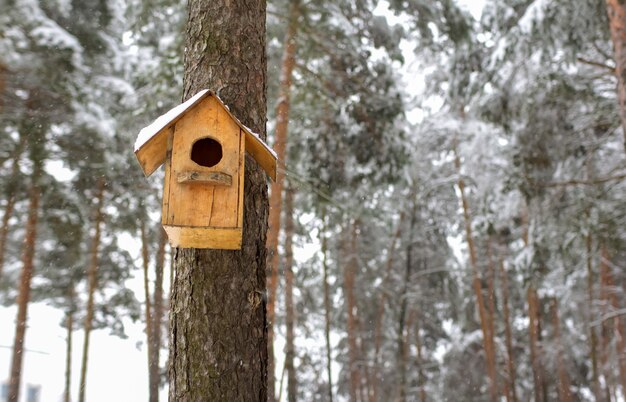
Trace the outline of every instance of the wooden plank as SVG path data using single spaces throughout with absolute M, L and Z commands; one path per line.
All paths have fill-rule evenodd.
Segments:
M 239 160 L 240 167 L 239 180 L 240 182 L 238 190 L 238 208 L 237 227 L 243 227 L 244 198 L 244 184 L 245 162 L 245 136 L 240 134 L 240 156 L 239 154 L 240 162 Z
M 256 136 L 245 130 L 242 131 L 245 133 L 245 144 L 246 150 L 265 171 L 274 182 L 276 178 L 277 160 L 275 155 L 268 150 Z
M 167 141 L 171 129 L 161 131 L 153 137 L 134 153 L 146 177 L 150 176 L 154 171 L 164 163 L 166 159 Z
M 206 172 L 188 171 L 178 173 L 177 179 L 178 183 L 197 183 L 217 185 L 226 186 L 232 186 L 232 176 L 221 172 Z
M 191 227 L 164 225 L 163 227 L 168 235 L 169 241 L 173 247 L 194 248 L 216 249 L 237 250 L 241 248 L 242 236 L 242 228 L 222 228 L 200 227 Z
M 169 201 L 171 174 L 171 167 L 172 151 L 174 132 L 174 127 L 171 127 L 167 130 L 168 134 L 166 140 L 166 157 L 165 164 L 164 187 L 162 197 L 162 223 L 165 224 L 168 222 L 169 212 Z

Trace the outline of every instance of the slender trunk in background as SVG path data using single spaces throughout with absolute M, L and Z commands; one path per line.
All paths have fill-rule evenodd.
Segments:
M 365 343 L 361 335 L 364 333 L 358 314 L 355 317 L 355 326 L 357 337 L 357 349 L 360 362 L 356 365 L 358 366 L 359 390 L 360 400 L 364 402 L 371 398 L 372 393 L 371 386 L 371 378 L 368 366 L 362 362 L 363 357 L 367 356 L 367 353 L 365 349 Z
M 544 389 L 545 389 L 544 383 L 543 366 L 539 346 L 541 328 L 540 321 L 539 300 L 535 289 L 532 285 L 527 288 L 527 297 L 529 324 L 530 350 L 531 365 L 533 374 L 534 386 L 534 392 L 535 402 L 546 402 Z
M 406 402 L 407 398 L 407 361 L 406 357 L 407 353 L 407 346 L 405 341 L 406 337 L 404 333 L 408 307 L 408 295 L 410 286 L 411 274 L 413 266 L 412 254 L 413 248 L 413 236 L 417 215 L 417 202 L 413 200 L 409 230 L 409 240 L 406 247 L 406 262 L 403 288 L 400 297 L 400 308 L 397 338 L 397 360 L 399 365 L 398 370 L 399 379 L 398 390 L 399 393 L 398 402 Z
M 154 289 L 153 314 L 151 322 L 152 327 L 151 331 L 152 339 L 152 346 L 149 350 L 151 354 L 149 370 L 149 402 L 158 402 L 159 398 L 160 376 L 160 355 L 163 315 L 163 284 L 165 257 L 165 251 L 167 240 L 167 235 L 163 229 L 159 224 L 159 241 L 155 264 L 155 272 L 156 270 Z
M 99 252 L 101 232 L 101 225 L 103 221 L 103 216 L 102 209 L 104 196 L 105 182 L 104 178 L 100 177 L 97 182 L 96 201 L 94 217 L 94 226 L 95 230 L 90 253 L 90 264 L 87 272 L 88 278 L 88 296 L 84 326 L 84 341 L 80 375 L 79 402 L 85 402 L 86 382 L 88 358 L 90 335 L 93 323 L 94 311 L 94 295 L 97 288 L 97 281 L 99 261 Z
M 319 234 L 320 238 L 321 246 L 323 270 L 324 290 L 325 327 L 326 364 L 328 387 L 328 394 L 329 402 L 333 402 L 332 377 L 332 355 L 330 339 L 331 313 L 330 290 L 330 285 L 328 281 L 328 263 L 327 256 L 328 252 L 327 239 L 327 225 L 325 207 L 322 210 L 322 228 Z
M 589 330 L 589 341 L 590 357 L 592 365 L 592 385 L 595 398 L 598 402 L 603 400 L 601 388 L 599 380 L 597 350 L 597 336 L 595 327 L 590 324 L 593 320 L 594 312 L 593 306 L 595 301 L 594 299 L 593 286 L 593 273 L 592 254 L 593 242 L 591 233 L 588 233 L 585 240 L 586 246 L 587 291 L 588 307 L 588 314 L 587 323 Z
M 357 365 L 358 355 L 356 328 L 356 307 L 355 284 L 356 275 L 358 268 L 356 239 L 358 230 L 358 222 L 354 221 L 348 227 L 349 231 L 349 237 L 344 235 L 344 253 L 345 257 L 344 280 L 344 291 L 347 310 L 347 327 L 348 349 L 349 394 L 351 402 L 357 402 L 357 394 L 360 382 L 358 363 Z
M 37 228 L 40 196 L 39 179 L 42 173 L 42 161 L 34 160 L 33 172 L 31 178 L 31 187 L 29 193 L 29 203 L 28 216 L 22 254 L 22 269 L 20 281 L 19 291 L 17 299 L 18 310 L 17 315 L 8 392 L 8 402 L 17 402 L 19 398 L 19 391 L 21 380 L 25 335 L 26 329 L 28 304 L 30 301 L 31 281 L 34 267 L 35 243 L 37 232 Z
M 469 205 L 465 193 L 465 183 L 461 175 L 461 160 L 455 143 L 454 147 L 455 165 L 459 177 L 457 184 L 461 198 L 463 213 L 466 238 L 468 246 L 470 258 L 470 263 L 472 271 L 472 282 L 479 314 L 480 321 L 483 338 L 483 343 L 485 354 L 486 366 L 489 383 L 490 398 L 492 402 L 498 401 L 498 389 L 495 350 L 493 335 L 490 329 L 489 318 L 482 293 L 482 285 L 478 268 L 477 256 L 471 228 L 471 218 L 469 210 Z
M 390 278 L 394 260 L 396 253 L 396 248 L 401 232 L 401 228 L 406 212 L 402 207 L 396 228 L 391 240 L 388 251 L 387 260 L 385 266 L 384 276 L 380 286 L 374 333 L 374 367 L 372 393 L 371 402 L 378 402 L 378 390 L 380 378 L 380 372 L 381 358 L 380 354 L 383 338 L 383 328 L 386 301 L 388 295 L 385 289 Z
M 295 313 L 293 297 L 293 275 L 293 248 L 292 246 L 295 229 L 294 220 L 294 189 L 290 187 L 286 189 L 285 208 L 285 287 L 286 331 L 286 354 L 287 390 L 288 402 L 297 402 L 297 381 L 296 372 L 294 364 L 295 354 L 294 336 L 295 318 Z
M 614 336 L 616 340 L 616 357 L 618 365 L 621 385 L 623 392 L 626 392 L 626 342 L 623 323 L 620 315 L 613 318 Z M 608 249 L 605 245 L 601 245 L 601 269 L 605 272 L 606 284 L 608 291 L 609 300 L 613 311 L 620 311 L 620 304 L 617 295 L 617 288 L 614 282 L 611 265 L 611 258 Z
M 616 74 L 618 81 L 617 90 L 619 106 L 619 113 L 621 120 L 624 138 L 624 146 L 626 151 L 626 3 L 622 0 L 606 0 L 607 12 L 609 20 L 609 25 L 614 51 L 614 57 L 616 68 Z
M 288 18 L 288 25 L 284 43 L 283 55 L 276 112 L 276 126 L 274 148 L 281 168 L 277 169 L 276 180 L 271 189 L 270 200 L 269 229 L 267 236 L 268 260 L 268 288 L 267 319 L 270 324 L 268 330 L 268 402 L 275 402 L 274 384 L 275 378 L 273 340 L 274 340 L 275 302 L 279 279 L 279 263 L 278 242 L 281 225 L 281 218 L 282 196 L 285 175 L 283 168 L 286 155 L 290 102 L 290 94 L 292 82 L 292 73 L 295 65 L 296 39 L 299 14 L 299 0 L 291 0 Z
M 565 367 L 563 348 L 560 329 L 560 321 L 558 313 L 558 303 L 555 297 L 551 300 L 552 322 L 554 334 L 554 339 L 557 349 L 557 355 L 558 387 L 559 402 L 571 402 L 573 398 L 570 388 L 570 381 L 569 376 Z
M 509 299 L 509 291 L 507 274 L 504 268 L 503 258 L 499 259 L 500 282 L 502 298 L 502 303 L 505 332 L 505 341 L 507 353 L 508 388 L 507 398 L 507 402 L 517 402 L 515 361 L 513 345 L 513 336 L 511 326 Z
M 67 328 L 66 349 L 66 364 L 65 379 L 64 402 L 71 402 L 71 372 L 72 350 L 72 340 L 75 309 L 75 292 L 74 285 L 72 282 L 69 288 L 68 295 L 69 307 L 67 313 L 66 324 Z
M 610 348 L 610 320 L 603 319 L 607 314 L 609 310 L 610 300 L 608 293 L 609 291 L 607 283 L 607 270 L 600 259 L 600 270 L 599 279 L 600 283 L 599 296 L 600 303 L 602 307 L 600 311 L 600 317 L 601 321 L 600 330 L 600 336 L 598 348 L 601 372 L 604 379 L 603 386 L 604 400 L 608 402 L 615 400 L 612 396 L 613 383 L 612 372 L 612 366 L 609 362 L 609 357 L 611 353 Z
M 415 344 L 417 352 L 416 357 L 418 369 L 418 378 L 419 394 L 419 398 L 420 402 L 427 402 L 425 384 L 426 386 L 426 377 L 424 373 L 423 367 L 424 363 L 422 354 L 422 350 L 421 346 L 422 344 L 420 332 L 419 318 L 419 314 L 416 313 L 415 338 Z
M 266 286 L 267 182 L 266 175 L 251 157 L 246 156 L 244 180 L 244 216 L 242 246 L 240 250 L 222 250 L 178 248 L 174 256 L 175 275 L 170 306 L 169 398 L 171 402 L 226 401 L 231 402 L 268 401 L 267 369 L 268 357 L 266 306 Z M 185 47 L 184 101 L 205 88 L 214 90 L 239 120 L 265 140 L 266 106 L 266 0 L 231 1 L 227 0 L 189 0 Z
M 145 322 L 146 326 L 145 330 L 146 334 L 147 356 L 149 379 L 149 400 L 152 401 L 153 396 L 151 387 L 153 379 L 152 378 L 153 354 L 152 347 L 153 349 L 154 341 L 152 334 L 152 323 L 151 300 L 149 285 L 149 255 L 147 234 L 146 233 L 145 220 L 142 218 L 140 225 L 141 253 L 142 252 L 143 281 L 145 304 Z
M 495 307 L 496 303 L 495 284 L 495 264 L 493 260 L 492 241 L 492 236 L 488 236 L 487 243 L 487 276 L 486 280 L 487 284 L 487 296 L 486 300 L 488 316 L 488 321 L 490 336 L 492 340 L 495 338 Z M 494 359 L 495 357 L 495 342 L 493 346 L 494 350 Z
M 20 171 L 19 170 L 20 160 L 27 136 L 21 135 L 15 150 L 14 151 L 12 156 L 13 160 L 11 168 L 9 183 L 7 190 L 7 200 L 4 211 L 0 228 L 0 283 L 2 282 L 6 245 L 9 229 L 9 221 L 13 213 L 15 205 L 17 193 L 17 184 Z

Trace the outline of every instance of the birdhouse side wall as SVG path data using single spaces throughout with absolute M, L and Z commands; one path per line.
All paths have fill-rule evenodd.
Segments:
M 243 224 L 243 181 L 245 146 L 245 140 L 239 127 L 214 97 L 208 97 L 186 114 L 174 127 L 171 143 L 171 158 L 167 161 L 163 205 L 163 225 L 204 228 L 241 228 Z M 210 138 L 220 143 L 223 157 L 215 166 L 209 167 L 199 165 L 191 159 L 191 152 L 194 142 L 204 138 Z M 225 181 L 219 184 L 214 184 L 204 181 L 190 181 L 180 178 L 188 178 L 195 175 L 205 177 L 211 173 L 221 177 L 230 176 L 230 184 Z

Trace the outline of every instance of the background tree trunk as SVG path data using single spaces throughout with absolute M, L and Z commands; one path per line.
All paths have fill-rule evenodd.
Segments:
M 504 264 L 502 258 L 500 258 L 499 263 L 501 293 L 502 293 L 503 316 L 505 331 L 505 341 L 507 353 L 508 388 L 507 399 L 508 402 L 517 402 L 515 359 L 513 345 L 513 336 L 511 326 L 508 280 L 507 274 L 504 268 Z
M 150 350 L 151 356 L 149 359 L 150 364 L 149 369 L 149 398 L 150 402 L 158 402 L 159 398 L 160 376 L 160 358 L 161 340 L 163 316 L 163 279 L 167 236 L 165 232 L 161 227 L 159 231 L 159 243 L 156 258 L 155 268 L 156 274 L 154 288 L 153 314 L 151 323 L 152 327 L 151 331 L 152 337 L 152 346 Z
M 170 307 L 170 338 L 169 397 L 170 402 L 201 401 L 267 401 L 267 360 L 266 279 L 267 184 L 265 175 L 253 159 L 246 156 L 244 195 L 244 220 L 242 246 L 241 250 L 178 249 L 174 257 L 175 275 Z M 190 0 L 188 4 L 189 19 L 187 24 L 184 87 L 184 100 L 189 98 L 203 88 L 213 89 L 229 107 L 232 113 L 255 132 L 265 139 L 266 101 L 266 73 L 265 36 L 266 5 L 264 0 L 231 1 L 221 0 L 208 1 Z
M 33 160 L 34 164 L 29 199 L 28 217 L 22 255 L 22 268 L 18 298 L 17 297 L 18 311 L 16 321 L 16 325 L 9 383 L 8 396 L 8 402 L 18 402 L 24 349 L 25 334 L 26 330 L 28 304 L 30 301 L 31 281 L 33 273 L 33 263 L 35 252 L 35 243 L 37 232 L 37 228 L 40 196 L 39 179 L 42 173 L 42 168 L 41 161 Z
M 619 113 L 621 120 L 624 139 L 624 146 L 626 151 L 626 3 L 622 0 L 606 0 L 607 12 L 609 19 L 609 26 L 614 49 L 614 57 L 616 68 L 616 74 L 618 81 L 617 91 L 619 106 Z
M 67 314 L 66 327 L 67 325 L 66 352 L 66 364 L 65 379 L 64 402 L 71 402 L 71 372 L 72 350 L 72 340 L 75 309 L 75 293 L 73 282 L 70 286 L 68 293 L 69 306 Z
M 323 226 L 319 236 L 320 236 L 323 270 L 323 278 L 324 282 L 323 286 L 324 290 L 325 330 L 326 362 L 326 366 L 328 386 L 328 394 L 329 402 L 333 402 L 332 375 L 332 355 L 330 339 L 331 316 L 330 285 L 328 281 L 328 264 L 327 255 L 328 251 L 327 238 L 327 224 L 326 220 L 327 218 L 325 209 L 323 206 L 321 217 Z
M 299 7 L 299 0 L 291 0 L 287 32 L 285 38 L 279 88 L 279 94 L 276 109 L 276 125 L 274 147 L 281 168 L 277 170 L 276 179 L 271 188 L 268 239 L 267 245 L 268 249 L 268 268 L 269 272 L 268 285 L 268 295 L 267 314 L 270 325 L 268 329 L 268 401 L 273 402 L 275 399 L 275 376 L 273 342 L 274 338 L 275 302 L 279 278 L 279 263 L 278 242 L 281 225 L 281 218 L 282 200 L 285 174 L 283 169 L 286 156 L 286 149 L 288 132 L 290 101 L 290 94 L 292 82 L 292 73 L 295 65 L 296 37 L 298 27 Z
M 565 367 L 563 348 L 560 329 L 560 321 L 558 313 L 558 303 L 556 297 L 551 300 L 552 319 L 553 321 L 554 340 L 557 347 L 557 354 L 558 388 L 559 402 L 572 402 L 572 394 L 570 388 L 570 381 L 569 376 Z
M 94 226 L 95 230 L 90 253 L 91 259 L 88 271 L 88 297 L 84 327 L 84 342 L 80 377 L 79 398 L 79 402 L 85 402 L 86 382 L 88 358 L 90 335 L 93 323 L 94 309 L 94 295 L 97 288 L 97 280 L 99 260 L 99 251 L 101 232 L 101 226 L 103 219 L 102 209 L 103 203 L 105 183 L 105 178 L 99 177 L 97 184 L 97 199 L 95 207 Z
M 152 323 L 151 300 L 149 285 L 149 255 L 147 234 L 146 233 L 145 220 L 141 219 L 140 228 L 141 248 L 142 254 L 143 281 L 145 304 L 145 314 L 147 355 L 149 379 L 149 401 L 154 401 L 153 397 L 155 397 L 152 392 L 152 384 L 153 380 L 152 376 L 153 356 L 154 338 L 153 340 Z M 158 391 L 156 397 L 158 400 Z
M 293 238 L 295 229 L 294 220 L 294 190 L 287 187 L 285 197 L 285 257 L 284 261 L 285 277 L 286 340 L 286 354 L 287 388 L 288 402 L 296 402 L 298 393 L 297 390 L 297 378 L 294 364 L 295 354 L 295 347 L 294 343 L 295 337 L 294 331 L 295 323 L 295 313 L 293 295 Z
M 347 312 L 348 361 L 349 383 L 349 393 L 351 402 L 357 402 L 357 393 L 359 389 L 359 371 L 357 363 L 358 355 L 356 327 L 356 310 L 355 281 L 358 267 L 356 243 L 357 229 L 358 224 L 355 220 L 347 228 L 349 231 L 344 238 L 345 267 L 344 270 L 344 289 Z

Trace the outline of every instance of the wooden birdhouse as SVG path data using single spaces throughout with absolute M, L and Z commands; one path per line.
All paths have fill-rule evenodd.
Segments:
M 203 90 L 184 103 L 174 108 L 140 132 L 135 145 L 135 154 L 146 176 L 151 175 L 161 164 L 165 163 L 165 174 L 162 209 L 162 223 L 172 246 L 190 248 L 241 249 L 243 227 L 245 151 L 249 153 L 274 181 L 276 176 L 276 155 L 261 139 L 231 114 L 227 106 L 211 91 Z

